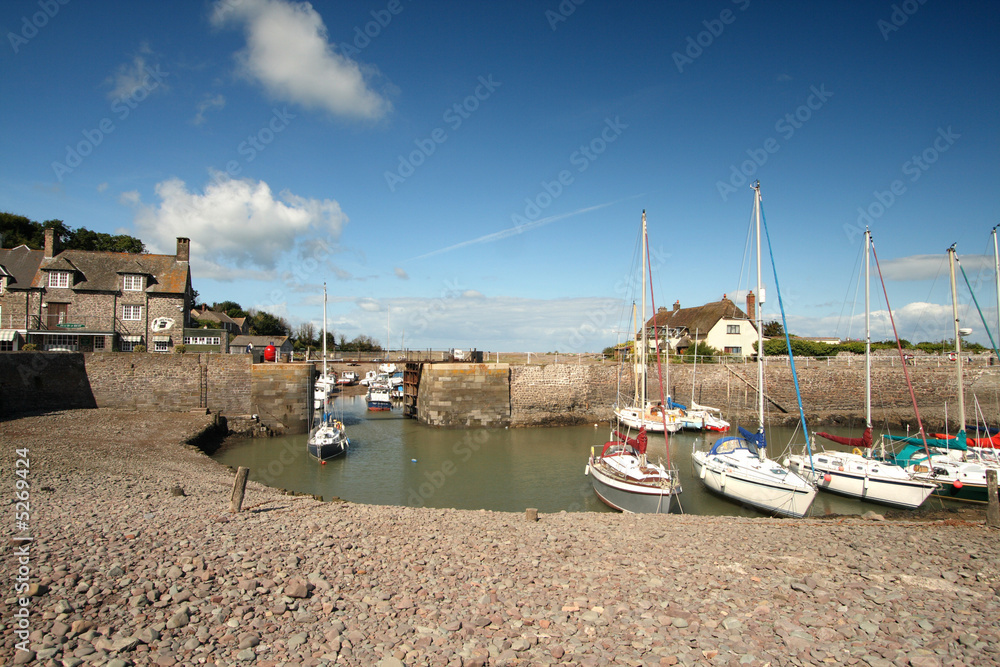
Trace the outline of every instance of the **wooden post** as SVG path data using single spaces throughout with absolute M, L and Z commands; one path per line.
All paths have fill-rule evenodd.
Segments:
M 240 512 L 244 496 L 246 484 L 250 470 L 246 467 L 240 466 L 237 471 L 231 496 L 230 511 L 236 513 Z
M 998 498 L 998 492 L 997 469 L 989 468 L 986 473 L 987 475 L 988 501 L 987 522 L 988 527 L 1000 527 L 1000 498 Z
M 537 508 L 527 508 L 525 511 L 525 519 L 530 522 L 538 521 L 538 513 Z

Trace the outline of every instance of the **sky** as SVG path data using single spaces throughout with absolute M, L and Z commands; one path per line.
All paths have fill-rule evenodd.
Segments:
M 327 285 L 329 328 L 350 340 L 361 333 L 391 347 L 575 353 L 601 350 L 621 339 L 634 293 L 634 263 L 642 212 L 646 210 L 656 306 L 695 306 L 729 296 L 739 301 L 755 281 L 746 259 L 753 181 L 757 179 L 790 332 L 804 336 L 863 337 L 863 297 L 857 288 L 863 230 L 870 226 L 901 336 L 914 341 L 950 338 L 953 325 L 946 250 L 953 242 L 993 333 L 998 312 L 991 229 L 1000 222 L 1000 76 L 1000 3 L 924 0 L 809 3 L 750 0 L 615 3 L 596 0 L 502 2 L 222 0 L 153 3 L 10 0 L 1 3 L 0 210 L 102 232 L 137 235 L 151 252 L 173 254 L 178 235 L 191 238 L 193 285 L 204 303 L 231 300 L 283 316 L 293 325 L 322 322 L 323 284 Z M 959 273 L 960 318 L 977 342 L 989 342 Z M 780 318 L 768 248 L 764 248 L 765 319 Z M 873 339 L 892 337 L 882 317 Z

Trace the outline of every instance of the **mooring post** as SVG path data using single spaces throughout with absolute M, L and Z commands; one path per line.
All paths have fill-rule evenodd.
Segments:
M 527 508 L 525 511 L 525 519 L 530 522 L 534 522 L 538 521 L 538 512 L 537 508 Z
M 237 471 L 231 496 L 231 500 L 230 511 L 236 513 L 240 512 L 244 496 L 246 484 L 250 470 L 246 467 L 240 466 Z
M 990 468 L 986 470 L 987 478 L 988 498 L 987 525 L 990 527 L 1000 527 L 1000 498 L 998 498 L 998 492 L 997 469 Z

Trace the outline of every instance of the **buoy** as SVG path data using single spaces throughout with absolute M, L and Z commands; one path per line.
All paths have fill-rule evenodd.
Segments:
M 832 481 L 832 477 L 833 476 L 828 473 L 826 473 L 823 478 L 826 483 L 830 483 Z
M 959 480 L 955 480 L 953 483 L 953 487 L 957 490 L 962 488 L 963 487 L 963 483 Z
M 417 459 L 413 458 L 415 459 L 411 459 L 412 464 L 417 462 Z
M 326 461 L 324 460 L 325 461 L 321 461 L 321 465 L 326 465 Z

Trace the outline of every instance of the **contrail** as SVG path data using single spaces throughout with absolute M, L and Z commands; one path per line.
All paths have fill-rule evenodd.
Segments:
M 496 241 L 529 231 L 556 221 L 603 208 L 607 207 L 625 200 L 618 200 L 548 217 L 493 233 L 482 236 L 478 238 L 462 242 L 415 257 L 410 260 L 419 260 L 471 245 Z

